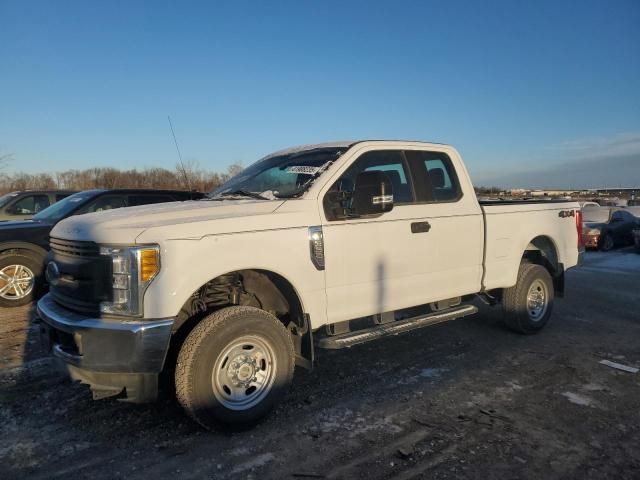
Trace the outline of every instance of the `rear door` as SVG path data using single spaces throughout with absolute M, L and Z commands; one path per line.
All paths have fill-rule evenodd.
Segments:
M 612 213 L 611 224 L 615 237 L 617 243 L 629 243 L 633 242 L 632 231 L 636 224 L 635 217 L 629 212 L 623 210 L 619 210 Z
M 483 268 L 482 263 L 484 242 L 482 213 L 461 161 L 456 155 L 436 150 L 406 150 L 405 154 L 409 163 L 420 210 L 420 214 L 429 225 L 428 240 L 416 255 L 416 260 L 420 265 L 425 301 L 435 301 L 477 292 L 480 288 Z

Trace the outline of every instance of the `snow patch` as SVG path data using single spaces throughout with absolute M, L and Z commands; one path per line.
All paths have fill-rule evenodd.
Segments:
M 421 370 L 420 375 L 421 377 L 435 379 L 435 378 L 439 378 L 444 372 L 448 371 L 448 369 L 442 368 L 427 368 Z
M 593 401 L 587 397 L 571 392 L 562 392 L 562 396 L 566 397 L 571 403 L 582 406 L 591 406 L 593 403 Z
M 270 452 L 260 454 L 255 456 L 255 457 L 248 461 L 237 465 L 231 470 L 231 474 L 236 474 L 264 466 L 273 461 L 275 458 L 274 454 Z

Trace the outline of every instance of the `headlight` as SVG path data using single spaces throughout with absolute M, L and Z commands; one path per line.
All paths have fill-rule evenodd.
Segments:
M 112 270 L 112 300 L 107 302 L 101 302 L 100 309 L 101 313 L 138 316 L 142 315 L 144 292 L 160 269 L 159 246 L 137 246 L 135 247 L 100 247 L 100 255 L 111 256 Z
M 601 233 L 599 229 L 585 228 L 583 230 L 583 235 L 588 236 L 599 236 Z

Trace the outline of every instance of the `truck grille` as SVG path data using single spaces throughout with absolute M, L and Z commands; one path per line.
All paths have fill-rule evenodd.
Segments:
M 50 247 L 52 251 L 58 254 L 63 255 L 83 257 L 94 257 L 99 255 L 99 249 L 98 245 L 92 242 L 83 242 L 64 240 L 50 237 Z
M 51 251 L 50 260 L 55 262 L 59 273 L 56 278 L 50 280 L 49 290 L 56 303 L 70 310 L 94 314 L 98 313 L 100 302 L 110 300 L 111 294 L 111 263 L 109 257 L 99 255 L 99 246 L 92 242 L 73 241 L 50 237 L 50 243 Z

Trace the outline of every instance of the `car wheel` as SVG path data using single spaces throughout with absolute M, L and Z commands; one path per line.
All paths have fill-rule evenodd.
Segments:
M 0 307 L 15 307 L 27 304 L 31 302 L 35 299 L 40 283 L 40 279 L 42 271 L 42 262 L 25 253 L 21 252 L 12 251 L 0 254 Z
M 531 334 L 540 331 L 547 323 L 551 315 L 554 299 L 554 291 L 552 279 L 546 268 L 536 264 L 521 264 L 516 285 L 504 290 L 503 301 L 504 322 L 508 328 L 523 334 Z
M 290 333 L 276 317 L 258 308 L 242 306 L 233 306 L 216 311 L 203 319 L 188 335 L 178 354 L 175 376 L 177 400 L 193 419 L 206 428 L 211 429 L 220 423 L 235 425 L 251 424 L 265 416 L 285 394 L 292 380 L 295 363 L 295 354 Z
M 605 251 L 609 251 L 613 249 L 615 244 L 613 237 L 610 233 L 606 233 L 603 237 L 602 239 L 601 246 L 601 250 L 607 252 Z

